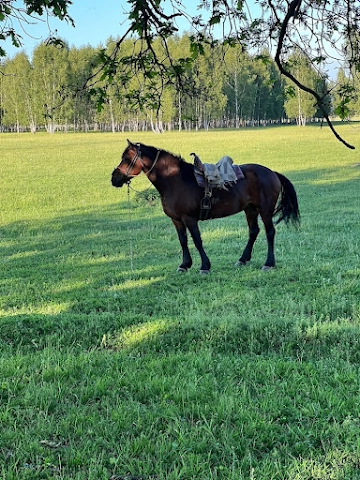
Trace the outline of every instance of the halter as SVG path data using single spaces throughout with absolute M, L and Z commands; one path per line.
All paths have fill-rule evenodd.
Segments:
M 138 159 L 139 160 L 142 166 L 141 172 L 142 170 L 146 176 L 149 177 L 149 175 L 154 168 L 159 158 L 161 150 L 157 150 L 157 154 L 154 161 L 152 165 L 146 173 L 144 169 L 147 168 L 142 159 L 141 154 L 140 148 L 137 148 L 136 154 L 130 163 L 127 169 L 125 176 L 129 178 L 133 178 L 137 175 L 131 175 L 131 173 L 130 173 L 134 167 Z M 117 168 L 119 169 L 121 162 Z

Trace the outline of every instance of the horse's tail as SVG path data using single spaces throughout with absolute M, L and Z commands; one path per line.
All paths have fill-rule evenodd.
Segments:
M 290 220 L 295 226 L 300 226 L 300 214 L 297 196 L 295 189 L 293 185 L 289 179 L 283 175 L 275 171 L 281 182 L 282 187 L 281 189 L 279 201 L 276 208 L 274 212 L 274 216 L 279 215 L 276 224 L 284 220 L 287 225 Z

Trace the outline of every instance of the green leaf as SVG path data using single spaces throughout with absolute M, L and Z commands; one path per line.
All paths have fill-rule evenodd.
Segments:
M 209 25 L 212 26 L 220 23 L 221 17 L 221 15 L 219 14 L 212 16 L 210 20 L 209 21 Z
M 350 112 L 350 108 L 348 106 L 349 102 L 350 104 L 350 99 L 349 97 L 345 97 L 335 109 L 334 112 L 337 115 L 343 120 L 348 117 Z
M 295 98 L 296 94 L 295 86 L 289 85 L 285 88 L 285 93 L 286 97 L 293 98 Z

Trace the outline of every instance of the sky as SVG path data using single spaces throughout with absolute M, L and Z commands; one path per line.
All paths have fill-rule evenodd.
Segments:
M 73 0 L 73 4 L 69 8 L 69 13 L 75 23 L 75 28 L 65 21 L 61 21 L 54 18 L 50 18 L 50 29 L 53 33 L 57 31 L 56 35 L 67 42 L 70 47 L 74 46 L 78 48 L 89 45 L 95 48 L 105 45 L 106 41 L 111 37 L 116 37 L 121 36 L 125 32 L 129 25 L 127 17 L 127 12 L 130 6 L 126 0 Z M 31 57 L 34 48 L 49 37 L 49 25 L 42 19 L 32 25 L 30 24 L 26 26 L 26 32 L 22 32 L 20 27 L 15 22 L 14 27 L 22 36 L 23 45 L 22 49 Z M 182 3 L 185 8 L 187 13 L 194 16 L 199 13 L 197 10 L 198 1 L 194 0 L 182 0 Z M 4 46 L 9 58 L 22 51 L 12 46 L 10 42 L 6 42 Z M 182 20 L 182 23 L 178 25 L 180 33 L 190 27 L 186 20 Z M 336 71 L 336 67 L 330 67 L 330 76 L 334 76 Z M 17 0 L 18 7 L 23 6 L 23 0 Z
M 74 46 L 78 48 L 88 45 L 95 47 L 105 45 L 107 39 L 111 36 L 116 37 L 125 32 L 128 25 L 126 12 L 129 8 L 129 4 L 124 0 L 73 0 L 73 4 L 69 9 L 69 13 L 75 23 L 75 28 L 66 22 L 51 18 L 49 23 L 52 32 L 57 30 L 57 36 L 67 41 L 70 47 Z M 30 56 L 36 46 L 49 37 L 49 29 L 47 23 L 43 21 L 40 21 L 35 24 L 26 26 L 26 33 L 22 33 L 15 23 L 14 28 L 22 35 L 23 50 Z M 20 51 L 9 43 L 6 43 L 6 51 L 9 57 L 13 56 Z M 189 5 L 190 9 L 195 7 L 197 2 L 189 0 L 182 3 Z M 18 1 L 19 6 L 24 2 Z

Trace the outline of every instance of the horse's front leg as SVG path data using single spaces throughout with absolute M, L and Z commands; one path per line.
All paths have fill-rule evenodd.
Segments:
M 186 272 L 192 265 L 192 260 L 188 246 L 188 241 L 186 229 L 186 225 L 183 223 L 172 219 L 174 225 L 178 235 L 179 240 L 182 250 L 182 262 L 179 266 L 177 270 L 179 272 Z
M 211 264 L 209 259 L 204 250 L 201 237 L 200 231 L 198 225 L 198 221 L 191 219 L 185 222 L 188 228 L 192 237 L 194 244 L 198 251 L 200 255 L 201 259 L 201 263 L 200 274 L 207 274 L 210 272 Z

